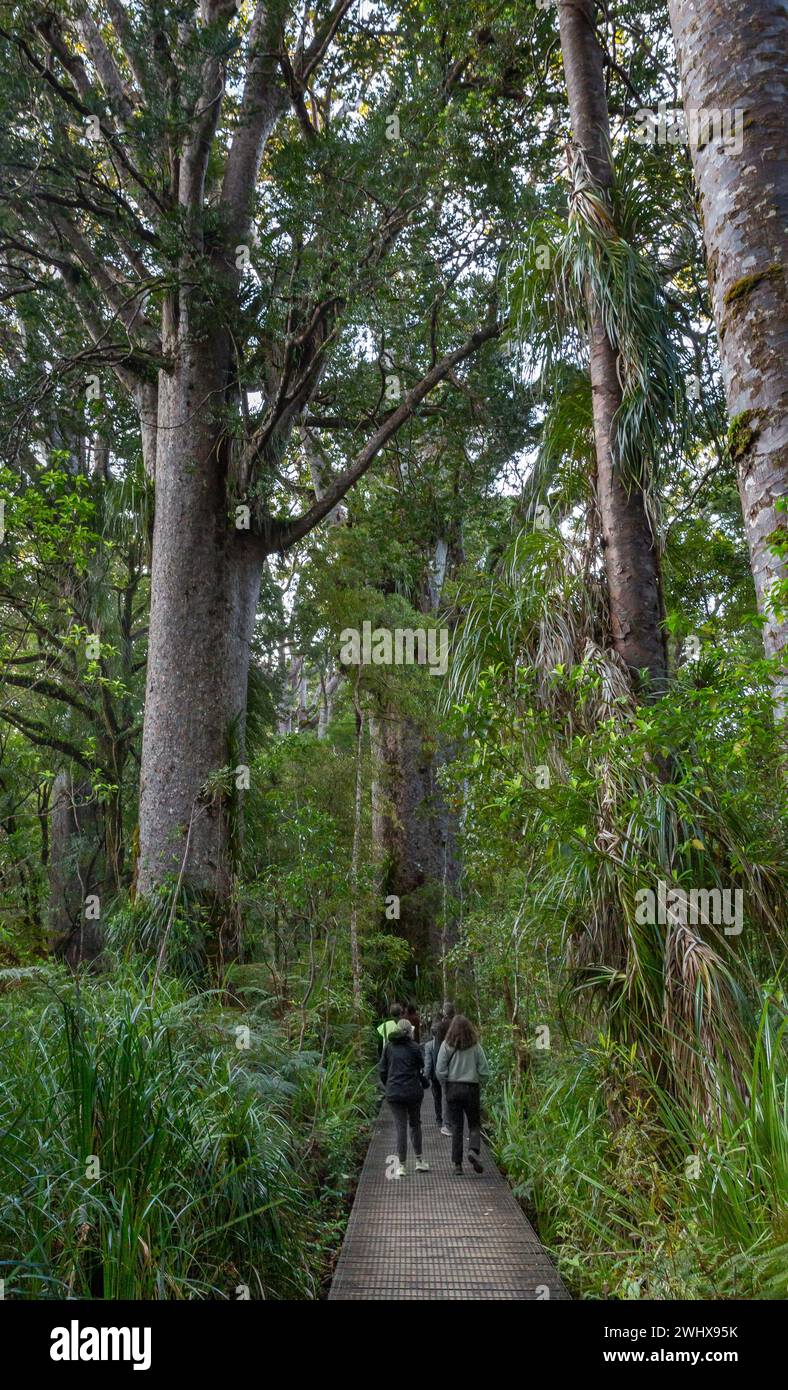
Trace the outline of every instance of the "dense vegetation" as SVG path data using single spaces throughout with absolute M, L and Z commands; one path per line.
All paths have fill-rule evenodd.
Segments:
M 485 1102 L 488 1141 L 575 1297 L 585 1298 L 785 1297 L 788 1262 L 784 932 L 788 894 L 785 715 L 788 295 L 774 225 L 788 218 L 781 60 L 788 24 L 781 4 L 742 0 L 700 17 L 684 0 L 575 4 L 281 3 L 26 3 L 1 5 L 0 236 L 0 682 L 0 1273 L 7 1298 L 319 1298 L 329 1281 L 376 1104 L 374 1025 L 392 998 L 414 1000 L 425 1015 L 447 996 L 479 1022 L 493 1071 Z M 684 102 L 748 110 L 742 146 L 672 138 Z M 662 102 L 664 140 L 637 138 Z M 397 632 L 417 644 L 397 657 Z

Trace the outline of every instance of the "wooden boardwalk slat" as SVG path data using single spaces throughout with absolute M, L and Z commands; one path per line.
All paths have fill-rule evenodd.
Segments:
M 453 1175 L 450 1155 L 451 1139 L 440 1135 L 433 1117 L 429 1094 L 423 1108 L 424 1156 L 432 1167 L 429 1173 L 415 1173 L 413 1154 L 409 1155 L 405 1179 L 387 1179 L 387 1159 L 395 1150 L 394 1127 L 387 1104 L 383 1106 L 371 1139 L 329 1296 L 329 1300 L 566 1300 L 570 1297 L 555 1268 L 486 1149 L 482 1148 L 483 1175 L 474 1174 L 466 1165 L 462 1178 Z

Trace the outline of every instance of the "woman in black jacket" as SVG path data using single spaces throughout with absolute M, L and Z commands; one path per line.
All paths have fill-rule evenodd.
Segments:
M 416 1158 L 416 1171 L 429 1171 L 429 1166 L 422 1157 L 421 1108 L 424 1090 L 428 1083 L 424 1080 L 422 1051 L 413 1038 L 413 1026 L 405 1019 L 400 1019 L 396 1030 L 388 1038 L 379 1066 L 379 1073 L 385 1089 L 385 1095 L 395 1119 L 399 1164 L 392 1176 L 399 1179 L 406 1175 L 407 1141 L 408 1124 L 410 1126 L 411 1140 Z

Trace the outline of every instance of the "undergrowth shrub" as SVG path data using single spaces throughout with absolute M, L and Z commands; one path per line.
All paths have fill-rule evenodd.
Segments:
M 318 1295 L 353 1168 L 352 1133 L 360 1130 L 367 1098 L 363 1069 L 348 1058 L 291 1048 L 263 1012 L 231 1008 L 215 993 L 192 994 L 173 977 L 161 976 L 153 1004 L 130 968 L 98 981 L 74 980 L 55 968 L 15 973 L 0 996 L 0 1021 L 5 1043 L 0 1095 L 0 1272 L 10 1298 L 312 1298 Z M 333 1184 L 331 1208 L 325 1212 L 323 1183 Z
M 785 1025 L 776 1029 L 765 1005 L 745 1096 L 721 1070 L 720 1085 L 726 1100 L 713 1126 L 682 1104 L 647 1069 L 636 1047 L 626 1048 L 605 1035 L 534 1062 L 524 1075 L 505 1078 L 491 1098 L 490 1121 L 493 1147 L 518 1196 L 530 1212 L 575 1296 L 587 1298 L 780 1298 L 788 1294 L 788 1230 L 784 1206 L 788 1182 L 785 1059 L 780 1047 Z

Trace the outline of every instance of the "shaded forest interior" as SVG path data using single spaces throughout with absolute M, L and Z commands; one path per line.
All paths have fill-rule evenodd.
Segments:
M 784 1298 L 788 1264 L 785 1024 L 788 389 L 787 11 L 781 0 L 510 0 L 315 0 L 51 0 L 0 5 L 0 901 L 0 1272 L 8 1299 L 320 1299 L 329 1285 L 378 1101 L 375 1028 L 395 999 L 433 1017 L 447 998 L 478 1024 L 492 1071 L 484 1093 L 486 1140 L 574 1299 Z

